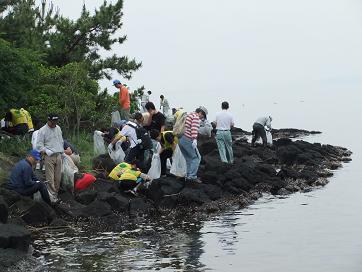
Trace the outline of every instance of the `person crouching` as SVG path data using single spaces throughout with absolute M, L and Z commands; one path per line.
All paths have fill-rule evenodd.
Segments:
M 7 188 L 15 191 L 24 196 L 29 196 L 33 197 L 34 193 L 39 191 L 44 202 L 50 205 L 51 203 L 48 192 L 47 187 L 44 182 L 38 180 L 38 179 L 35 175 L 33 170 L 37 162 L 41 160 L 41 154 L 36 150 L 31 150 L 26 157 L 26 158 L 18 162 L 12 170 L 10 175 L 8 185 L 7 183 Z
M 133 164 L 123 162 L 119 164 L 110 172 L 109 176 L 110 178 L 119 182 L 119 188 L 124 191 L 129 192 L 136 194 L 138 189 L 140 185 L 148 181 L 152 180 L 148 175 L 143 173 Z

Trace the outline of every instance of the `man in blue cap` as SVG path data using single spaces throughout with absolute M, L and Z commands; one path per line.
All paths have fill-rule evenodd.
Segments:
M 48 191 L 46 186 L 44 182 L 38 180 L 33 171 L 33 169 L 37 162 L 41 160 L 40 152 L 36 150 L 32 150 L 27 154 L 26 158 L 18 162 L 12 170 L 10 175 L 9 180 L 7 187 L 10 189 L 15 191 L 22 195 L 27 196 L 33 196 L 33 194 L 39 191 L 43 200 L 50 205 L 50 200 Z

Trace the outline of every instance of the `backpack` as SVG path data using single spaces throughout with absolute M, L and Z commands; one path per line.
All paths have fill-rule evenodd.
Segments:
M 184 134 L 185 130 L 185 125 L 187 114 L 187 112 L 183 112 L 177 119 L 174 126 L 173 127 L 173 133 L 179 137 L 180 137 Z
M 138 145 L 144 150 L 149 150 L 153 148 L 153 146 L 151 138 L 148 131 L 144 128 L 140 126 L 135 126 L 129 123 L 126 124 L 136 130 L 137 139 L 141 139 L 143 141 L 139 144 Z

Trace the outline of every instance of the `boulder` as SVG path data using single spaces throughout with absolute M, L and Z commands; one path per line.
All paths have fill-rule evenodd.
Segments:
M 145 193 L 147 197 L 148 197 L 157 203 L 159 201 L 164 197 L 167 196 L 177 194 L 181 191 L 184 186 L 184 181 L 180 179 L 177 179 L 173 177 L 168 177 L 166 178 L 161 178 L 153 181 L 150 186 L 148 190 Z
M 39 225 L 45 225 L 50 224 L 52 220 L 56 217 L 56 213 L 55 212 L 49 205 L 44 202 L 34 202 L 23 214 L 21 217 L 27 224 L 36 226 Z
M 113 169 L 116 165 L 116 163 L 110 158 L 108 154 L 103 154 L 96 157 L 94 158 L 92 162 L 93 169 L 96 170 L 106 171 L 109 174 Z
M 107 202 L 105 203 L 109 204 L 113 211 L 124 212 L 128 212 L 129 208 L 130 197 L 129 199 L 128 197 L 121 195 L 117 195 L 116 193 L 112 193 L 102 192 L 98 194 L 97 199 L 100 201 Z
M 15 249 L 27 252 L 31 241 L 30 231 L 28 231 L 25 227 L 17 225 L 9 224 L 0 224 L 0 248 L 4 248 L 4 249 L 8 248 Z
M 71 213 L 73 217 L 102 217 L 108 215 L 112 213 L 111 207 L 108 203 L 102 202 L 104 201 L 95 200 L 90 204 L 83 208 L 70 210 Z
M 7 221 L 9 212 L 8 210 L 8 206 L 3 197 L 4 196 L 0 196 L 0 223 L 4 223 L 4 225 Z
M 186 185 L 181 191 L 179 197 L 179 203 L 183 204 L 184 205 L 190 205 L 195 204 L 199 205 L 210 202 L 211 200 L 209 196 L 207 195 L 203 189 L 203 185 L 201 184 L 190 182 L 190 184 L 186 184 Z
M 0 195 L 2 195 L 5 201 L 9 207 L 19 200 L 21 197 L 21 195 L 16 192 L 12 190 L 7 189 L 2 187 L 0 187 Z
M 76 201 L 84 205 L 88 205 L 89 204 L 95 200 L 97 196 L 97 191 L 96 191 L 92 189 L 88 189 L 87 187 L 87 189 L 80 192 L 75 196 Z

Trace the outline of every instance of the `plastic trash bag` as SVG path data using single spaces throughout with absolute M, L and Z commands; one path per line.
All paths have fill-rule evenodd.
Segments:
M 187 168 L 186 163 L 186 161 L 178 145 L 177 145 L 172 158 L 172 163 L 170 171 L 170 173 L 176 176 L 181 177 L 185 177 L 186 175 Z
M 125 154 L 123 150 L 121 144 L 122 146 L 122 141 L 118 141 L 115 145 L 115 148 L 113 149 L 112 145 L 109 145 L 108 147 L 108 151 L 109 155 L 113 161 L 117 164 L 118 164 L 124 161 L 125 155 Z
M 171 169 L 172 164 L 170 159 L 168 158 L 166 162 L 166 167 L 167 169 Z
M 158 153 L 157 153 L 153 155 L 152 160 L 151 166 L 148 172 L 148 174 L 152 179 L 156 179 L 160 178 L 161 174 L 161 164 L 160 157 Z
M 113 125 L 115 123 L 119 123 L 121 121 L 121 117 L 119 112 L 118 110 L 111 113 L 111 125 Z
M 102 154 L 106 154 L 107 152 L 105 147 L 104 140 L 102 134 L 102 133 L 103 132 L 95 130 L 97 131 L 94 131 L 93 139 L 94 143 L 94 155 L 97 156 Z
M 266 130 L 267 145 L 272 146 L 273 145 L 273 141 L 271 132 L 268 130 Z
M 77 167 L 74 163 L 70 156 L 66 155 L 65 154 L 62 158 L 62 168 L 61 172 L 62 176 L 61 181 L 62 188 L 68 191 L 73 191 L 74 189 L 74 174 L 79 171 Z

